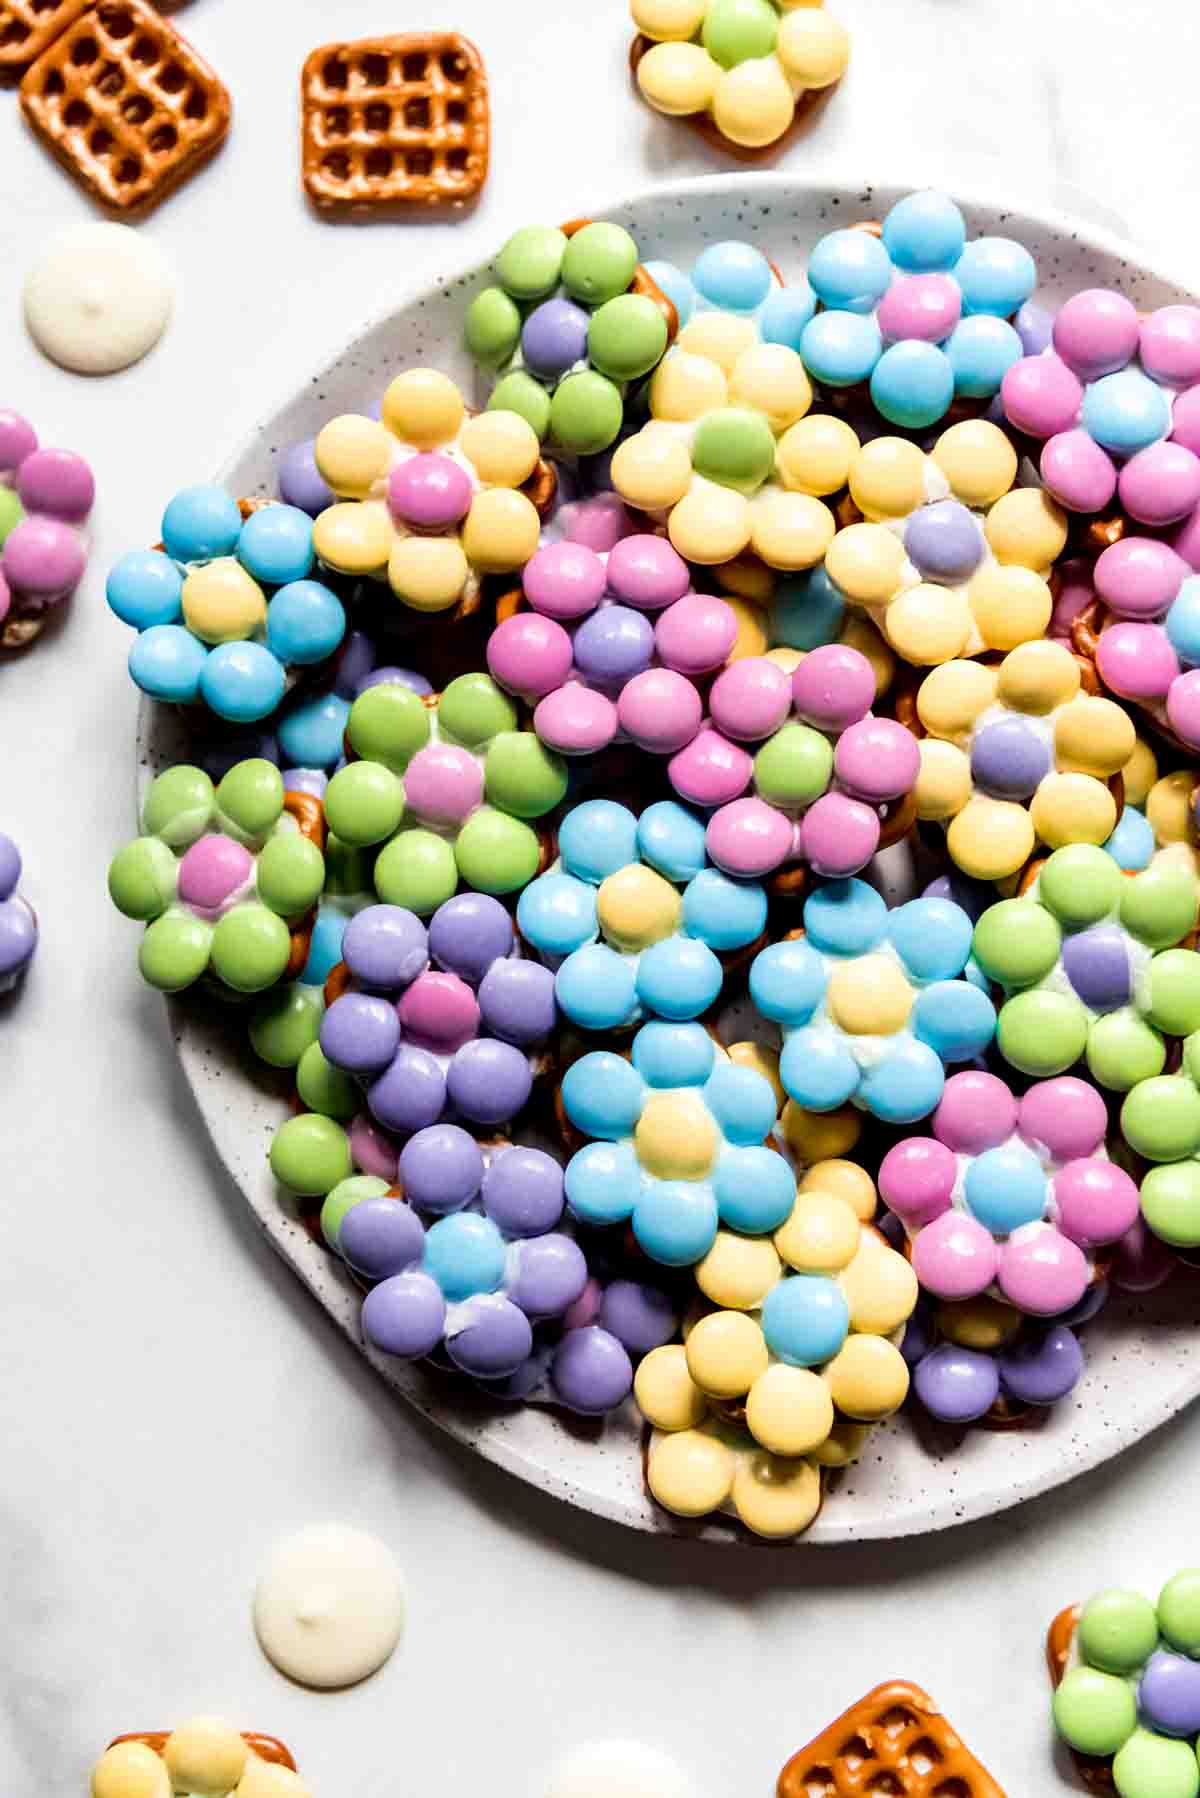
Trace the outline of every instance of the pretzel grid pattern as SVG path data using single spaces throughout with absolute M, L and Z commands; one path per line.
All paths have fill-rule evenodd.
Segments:
M 891 1682 L 869 1694 L 790 1760 L 778 1781 L 778 1798 L 1005 1798 L 1005 1794 L 962 1743 L 926 1694 L 905 1682 Z
M 111 0 L 83 13 L 36 61 L 21 80 L 21 104 L 29 122 L 59 158 L 102 202 L 131 213 L 162 197 L 202 157 L 217 146 L 229 128 L 230 95 L 213 71 L 166 19 L 141 0 Z
M 462 206 L 481 189 L 488 170 L 490 127 L 486 75 L 477 49 L 456 33 L 423 33 L 330 44 L 309 54 L 302 75 L 304 185 L 318 207 Z
M 0 69 L 7 71 L 23 68 L 33 62 L 94 0 L 0 0 Z

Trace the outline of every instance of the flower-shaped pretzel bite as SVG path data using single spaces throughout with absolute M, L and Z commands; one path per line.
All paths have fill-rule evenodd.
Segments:
M 83 576 L 89 548 L 83 530 L 94 500 L 95 484 L 88 462 L 72 451 L 41 447 L 30 423 L 14 411 L 0 408 L 0 648 L 20 648 L 39 633 L 55 608 L 73 593 Z
M 172 1794 L 193 1793 L 219 1798 L 312 1798 L 311 1788 L 298 1774 L 290 1751 L 275 1738 L 255 1733 L 240 1733 L 222 1719 L 197 1716 L 172 1731 L 121 1736 L 111 1743 L 92 1770 L 90 1798 L 172 1798 Z
M 976 969 L 969 966 L 972 928 L 969 916 L 950 898 L 921 898 L 889 911 L 880 894 L 859 879 L 822 884 L 804 900 L 804 933 L 762 950 L 750 968 L 750 992 L 759 1013 L 779 1025 L 784 1042 L 778 1071 L 785 1091 L 801 1108 L 824 1113 L 849 1102 L 889 1123 L 914 1122 L 932 1112 L 943 1094 L 946 1064 L 973 1060 L 987 1048 L 995 1032 L 996 1014 Z
M 1193 867 L 1166 859 L 1138 874 L 1126 875 L 1102 848 L 1081 844 L 1057 850 L 1035 869 L 1033 881 L 1020 897 L 999 901 L 982 914 L 974 930 L 975 963 L 1006 995 L 998 1016 L 997 1045 L 1006 1059 L 1021 1072 L 1039 1077 L 1063 1073 L 1083 1056 L 1093 1077 L 1104 1087 L 1122 1092 L 1163 1071 L 1167 1052 L 1163 1036 L 1182 1037 L 1200 1028 L 1200 958 L 1193 948 L 1181 946 L 1195 931 L 1200 889 Z
M 311 913 L 323 889 L 325 830 L 321 802 L 304 792 L 287 792 L 279 769 L 259 758 L 238 763 L 216 787 L 202 769 L 184 764 L 166 770 L 152 782 L 142 807 L 142 835 L 119 850 L 109 867 L 108 886 L 112 901 L 125 916 L 146 924 L 139 951 L 139 969 L 147 983 L 166 993 L 182 991 L 208 973 L 222 986 L 240 994 L 259 993 L 304 966 L 309 952 Z
M 1091 659 L 1105 688 L 1143 710 L 1162 731 L 1190 750 L 1200 747 L 1200 578 L 1192 569 L 1200 557 L 1200 535 L 1197 531 L 1187 558 L 1159 539 L 1125 535 L 1102 551 L 1092 570 L 1096 600 L 1080 612 L 1070 628 L 1073 646 Z
M 19 850 L 11 838 L 0 831 L 0 994 L 12 991 L 23 978 L 38 944 L 38 923 L 34 910 L 17 890 L 22 870 L 22 862 Z

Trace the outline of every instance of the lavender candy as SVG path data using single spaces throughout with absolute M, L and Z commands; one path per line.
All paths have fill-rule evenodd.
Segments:
M 395 1007 L 388 999 L 365 992 L 347 992 L 339 997 L 325 1012 L 320 1025 L 319 1040 L 324 1057 L 342 1071 L 361 1077 L 379 1073 L 389 1066 L 396 1054 L 400 1040 L 400 1026 Z
M 382 685 L 401 685 L 423 697 L 433 692 L 432 685 L 428 679 L 415 671 L 395 665 L 385 665 L 372 670 L 358 679 L 354 697 L 372 687 Z
M 522 1145 L 516 1145 L 492 1157 L 479 1182 L 484 1210 L 505 1236 L 514 1239 L 538 1237 L 554 1229 L 562 1217 L 565 1202 L 563 1168 L 554 1158 L 539 1150 Z
M 22 868 L 20 853 L 12 839 L 0 832 L 0 993 L 12 990 L 23 976 L 39 942 L 36 916 L 31 907 L 16 891 Z
M 346 1262 L 367 1279 L 378 1281 L 403 1272 L 420 1262 L 424 1247 L 424 1228 L 410 1205 L 395 1197 L 378 1196 L 362 1200 L 348 1211 L 339 1230 L 338 1248 Z
M 1200 1731 L 1200 1663 L 1161 1648 L 1153 1654 L 1143 1670 L 1138 1689 L 1138 1708 L 1144 1722 L 1151 1728 L 1165 1735 L 1178 1738 L 1194 1738 Z
M 485 1179 L 484 1159 L 476 1140 L 460 1127 L 452 1124 L 439 1124 L 421 1131 L 407 1142 L 399 1156 L 398 1177 L 407 1199 L 417 1209 L 441 1215 L 460 1210 L 478 1194 Z
M 436 1123 L 444 1110 L 447 1094 L 447 1082 L 437 1059 L 427 1051 L 402 1042 L 387 1068 L 367 1089 L 368 1106 L 374 1118 L 388 1130 L 401 1135 L 408 1135 Z M 325 1025 L 335 1008 L 331 1008 L 322 1024 L 321 1043 L 328 1060 L 334 1060 L 326 1046 Z
M 453 1362 L 465 1372 L 479 1378 L 496 1378 L 513 1372 L 531 1352 L 533 1339 L 531 1324 L 525 1314 L 507 1298 L 495 1293 L 475 1296 L 464 1305 L 461 1325 L 446 1333 L 446 1350 Z
M 509 1043 L 491 1039 L 478 1039 L 464 1045 L 453 1057 L 446 1078 L 446 1092 L 451 1103 L 464 1115 L 476 1123 L 495 1125 L 511 1119 L 527 1102 L 532 1090 L 532 1071 L 525 1053 Z
M 435 912 L 429 927 L 429 954 L 436 964 L 457 974 L 477 986 L 495 961 L 512 953 L 515 941 L 511 916 L 495 897 L 466 891 L 446 901 Z
M 560 1316 L 579 1295 L 587 1280 L 586 1259 L 577 1242 L 567 1235 L 552 1232 L 517 1243 L 512 1251 L 513 1271 L 509 1283 L 509 1297 L 531 1320 Z
M 658 1288 L 639 1282 L 624 1279 L 613 1281 L 605 1291 L 599 1308 L 598 1323 L 621 1343 L 630 1354 L 639 1358 L 672 1340 L 678 1327 L 679 1319 L 676 1309 L 666 1294 Z
M 511 1044 L 527 1045 L 543 1040 L 553 1030 L 556 1020 L 554 975 L 549 968 L 528 960 L 511 958 L 494 963 L 480 984 L 478 994 L 482 1020 L 495 1036 Z
M 1041 354 L 1050 346 L 1052 335 L 1054 317 L 1053 313 L 1031 301 L 1027 301 L 1018 311 L 1013 320 L 1014 327 L 1021 341 L 1025 356 L 1036 356 Z
M 293 445 L 280 457 L 277 475 L 279 495 L 284 502 L 300 509 L 314 517 L 335 502 L 335 496 L 321 476 L 315 463 L 314 440 L 309 439 Z
M 965 1424 L 984 1417 L 998 1397 L 1001 1388 L 996 1360 L 987 1354 L 944 1343 L 933 1350 L 914 1368 L 913 1383 L 918 1399 L 932 1415 L 946 1422 Z
M 629 607 L 614 604 L 603 606 L 583 620 L 576 631 L 573 642 L 573 655 L 576 668 L 588 681 L 619 688 L 635 675 L 648 669 L 653 659 L 655 644 L 653 627 L 645 615 Z
M 1083 1373 L 1083 1353 L 1074 1331 L 1065 1325 L 1059 1324 L 1044 1332 L 1036 1330 L 1005 1349 L 997 1356 L 997 1363 L 1002 1389 L 1008 1397 L 1020 1404 L 1042 1406 L 1054 1404 L 1073 1390 Z
M 410 1270 L 383 1281 L 367 1294 L 362 1307 L 361 1322 L 366 1341 L 386 1354 L 405 1360 L 419 1359 L 429 1354 L 442 1339 L 446 1314 L 445 1300 L 436 1282 L 422 1271 Z
M 343 942 L 343 958 L 351 974 L 367 989 L 385 990 L 405 985 L 417 977 L 429 963 L 429 938 L 425 927 L 413 912 L 397 906 L 380 904 L 366 907 L 349 922 Z
M 1108 1012 L 1129 1002 L 1132 989 L 1132 972 L 1127 942 L 1120 926 L 1100 925 L 1066 936 L 1063 941 L 1061 955 L 1063 968 L 1075 993 L 1083 1003 L 1096 1012 Z
M 521 335 L 521 353 L 526 366 L 533 374 L 552 379 L 559 376 L 587 357 L 589 314 L 565 297 L 554 297 L 537 306 L 526 318 Z
M 923 579 L 936 583 L 957 584 L 967 581 L 978 567 L 984 556 L 984 539 L 976 519 L 966 507 L 956 500 L 946 499 L 920 508 L 910 517 L 905 534 L 905 550 Z
M 552 1388 L 560 1401 L 572 1409 L 588 1415 L 601 1415 L 613 1409 L 627 1397 L 633 1386 L 633 1366 L 628 1354 L 620 1342 L 604 1328 L 593 1325 L 567 1332 L 554 1355 L 550 1370 Z
M 1025 719 L 1007 716 L 986 724 L 975 736 L 971 752 L 971 770 L 975 784 L 993 796 L 1013 800 L 1029 798 L 1052 767 L 1052 752 L 1050 746 Z

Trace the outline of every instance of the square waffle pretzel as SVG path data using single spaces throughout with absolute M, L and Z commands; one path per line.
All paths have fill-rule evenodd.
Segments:
M 24 68 L 33 62 L 94 0 L 0 0 L 0 71 L 8 72 Z
M 30 67 L 20 85 L 20 101 L 28 122 L 65 166 L 100 200 L 128 215 L 156 203 L 225 138 L 232 104 L 224 84 L 172 25 L 143 0 L 104 0 L 79 16 Z
M 1006 1798 L 1003 1790 L 966 1748 L 929 1697 L 919 1688 L 901 1680 L 877 1686 L 789 1761 L 778 1779 L 778 1798 L 924 1798 Z
M 321 209 L 366 210 L 377 208 L 461 207 L 477 195 L 488 175 L 490 124 L 487 78 L 479 52 L 469 40 L 452 32 L 429 32 L 333 43 L 310 52 L 301 75 L 303 184 L 312 202 Z

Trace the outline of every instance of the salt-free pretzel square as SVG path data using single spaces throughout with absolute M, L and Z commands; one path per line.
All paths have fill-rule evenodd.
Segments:
M 94 0 L 0 0 L 0 71 L 14 71 L 28 67 Z
M 855 1704 L 788 1762 L 778 1779 L 778 1798 L 873 1798 L 873 1794 L 894 1794 L 898 1798 L 1006 1798 L 1002 1789 L 973 1756 L 926 1693 L 908 1682 L 894 1681 L 880 1685 Z

